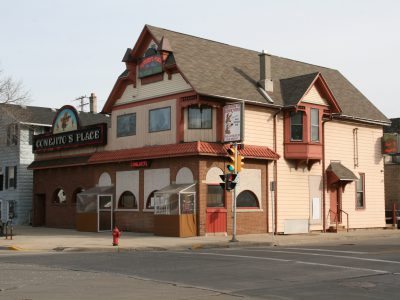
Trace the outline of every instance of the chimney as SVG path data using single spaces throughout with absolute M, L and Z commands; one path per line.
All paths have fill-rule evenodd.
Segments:
M 95 94 L 96 93 L 91 93 L 90 98 L 89 96 L 90 108 L 90 112 L 93 113 L 97 113 L 97 98 Z
M 273 83 L 271 73 L 271 55 L 267 53 L 265 53 L 263 49 L 262 51 L 263 52 L 259 54 L 260 60 L 260 79 L 259 83 L 262 88 L 266 91 L 269 92 L 273 92 Z

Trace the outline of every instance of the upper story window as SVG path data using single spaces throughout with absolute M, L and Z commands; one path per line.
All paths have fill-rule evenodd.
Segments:
M 28 131 L 28 141 L 29 145 L 32 145 L 33 144 L 34 128 L 29 128 Z
M 7 129 L 7 145 L 17 145 L 18 143 L 18 125 L 16 124 L 10 124 Z
M 210 107 L 189 107 L 188 110 L 188 128 L 191 129 L 211 129 L 212 127 L 212 108 Z
M 117 137 L 121 137 L 135 135 L 136 133 L 136 113 L 131 113 L 133 114 L 129 114 L 117 116 Z
M 302 141 L 303 139 L 303 111 L 293 112 L 294 111 L 290 112 L 290 137 L 291 141 Z
M 4 190 L 3 189 L 3 183 L 4 179 L 3 170 L 1 166 L 0 167 L 0 191 Z M 0 217 L 1 219 L 1 214 Z
M 310 124 L 311 136 L 311 142 L 318 142 L 319 140 L 319 110 L 314 108 L 312 108 L 311 111 L 311 120 Z
M 15 166 L 13 167 L 6 167 L 5 170 L 5 188 L 7 189 L 12 187 L 15 189 L 17 186 L 17 182 L 16 178 L 17 172 L 17 167 Z
M 154 132 L 171 130 L 171 107 L 165 107 L 163 108 L 149 110 L 149 132 Z

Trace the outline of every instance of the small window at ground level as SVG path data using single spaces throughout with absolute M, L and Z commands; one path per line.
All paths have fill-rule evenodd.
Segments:
M 133 193 L 129 191 L 126 191 L 121 194 L 121 195 L 118 202 L 118 209 L 136 209 L 138 208 L 136 199 Z
M 188 128 L 191 129 L 211 129 L 212 127 L 212 108 L 210 107 L 189 107 L 188 110 Z
M 207 188 L 207 207 L 225 207 L 224 196 L 224 191 L 221 187 L 220 185 L 208 185 Z
M 145 207 L 147 209 L 154 209 L 155 196 L 155 192 L 157 192 L 157 190 L 154 190 L 154 191 L 150 193 L 147 199 Z
M 65 204 L 66 202 L 66 194 L 64 190 L 60 188 L 55 191 L 53 197 L 52 202 L 58 204 Z
M 290 127 L 291 131 L 290 133 L 291 141 L 302 141 L 303 139 L 303 114 L 302 110 L 297 112 L 291 112 L 290 115 Z
M 356 181 L 356 208 L 364 208 L 365 206 L 365 174 L 361 173 L 359 174 L 360 178 L 357 180 Z
M 252 192 L 248 190 L 244 190 L 246 191 L 242 191 L 237 197 L 236 202 L 236 206 L 242 208 L 259 208 L 259 202 L 256 195 Z
M 155 109 L 149 111 L 149 132 L 154 132 L 170 130 L 171 128 L 171 107 L 167 107 L 163 108 Z

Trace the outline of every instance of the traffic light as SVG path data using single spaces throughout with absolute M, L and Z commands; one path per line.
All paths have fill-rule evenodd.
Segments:
M 243 161 L 245 157 L 239 154 L 237 156 L 237 165 L 236 170 L 238 174 L 242 169 L 244 165 L 244 161 Z
M 236 180 L 237 176 L 237 174 L 231 173 L 227 173 L 229 174 L 220 175 L 221 180 L 223 181 L 220 185 L 222 188 L 228 191 L 230 191 L 234 189 L 237 183 L 235 180 Z
M 227 168 L 231 173 L 235 173 L 236 171 L 236 151 L 234 147 L 232 145 L 231 147 L 227 149 L 228 155 L 229 153 L 229 158 L 230 162 L 227 166 Z

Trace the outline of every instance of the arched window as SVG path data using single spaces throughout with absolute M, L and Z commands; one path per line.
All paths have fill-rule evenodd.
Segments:
M 118 202 L 118 209 L 136 209 L 138 208 L 136 199 L 133 193 L 129 191 L 126 191 L 121 194 L 121 195 Z
M 66 196 L 65 191 L 61 188 L 60 188 L 56 190 L 53 195 L 52 202 L 58 204 L 66 204 Z
M 256 195 L 252 192 L 248 190 L 244 190 L 246 191 L 242 191 L 237 197 L 236 202 L 236 206 L 239 208 L 259 208 L 259 202 Z
M 158 191 L 156 190 L 155 190 L 151 192 L 148 197 L 146 203 L 145 208 L 149 210 L 153 210 L 154 209 L 154 205 L 155 197 L 154 199 L 155 193 L 156 192 Z
M 85 190 L 81 187 L 77 187 L 79 188 L 75 189 L 72 195 L 72 204 L 74 204 L 74 206 L 77 202 L 77 194 L 78 194 L 84 191 Z

